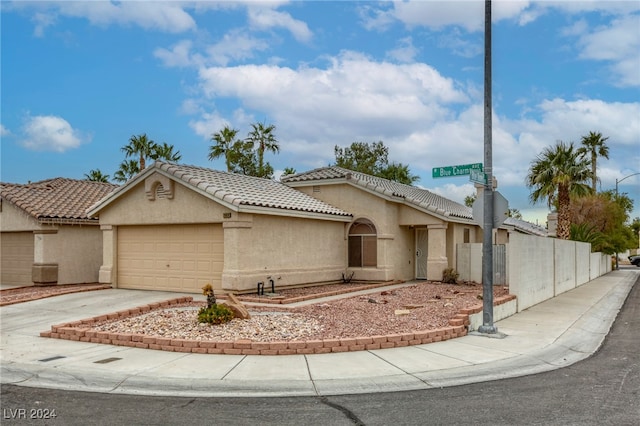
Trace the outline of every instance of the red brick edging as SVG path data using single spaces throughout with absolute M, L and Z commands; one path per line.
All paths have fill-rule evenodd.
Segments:
M 14 304 L 27 302 L 51 297 L 68 294 L 75 293 L 93 291 L 107 289 L 112 289 L 112 286 L 109 284 L 99 284 L 92 286 L 87 286 L 80 288 L 76 288 L 68 287 L 68 289 L 60 290 L 54 293 L 46 294 L 39 294 L 34 296 L 30 295 L 20 299 L 11 300 L 7 301 L 1 299 L 2 292 L 9 292 L 16 289 L 23 288 L 34 288 L 33 286 L 29 286 L 12 288 L 3 290 L 0 290 L 0 306 L 6 306 Z
M 482 305 L 464 309 L 449 321 L 449 326 L 433 330 L 350 338 L 296 341 L 256 342 L 247 339 L 232 341 L 204 341 L 155 337 L 139 334 L 92 331 L 90 326 L 100 321 L 115 319 L 120 319 L 145 313 L 155 309 L 164 308 L 192 301 L 192 297 L 182 297 L 68 323 L 51 326 L 51 331 L 40 332 L 41 337 L 55 338 L 69 340 L 176 352 L 210 354 L 263 355 L 317 354 L 381 349 L 424 344 L 447 340 L 466 335 L 469 322 L 469 315 L 483 311 Z M 494 305 L 499 305 L 515 299 L 515 294 L 494 298 Z

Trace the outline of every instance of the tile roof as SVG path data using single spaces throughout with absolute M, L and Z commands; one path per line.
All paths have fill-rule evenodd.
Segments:
M 294 187 L 298 184 L 335 181 L 347 182 L 380 194 L 396 201 L 448 218 L 458 218 L 466 221 L 473 220 L 472 209 L 470 208 L 424 189 L 391 181 L 377 177 L 335 166 L 321 168 L 298 174 L 283 176 L 281 179 L 283 183 Z
M 114 190 L 118 186 L 110 183 L 95 182 L 84 180 L 77 180 L 60 177 L 26 184 L 0 183 L 0 194 L 3 199 L 11 203 L 41 223 L 97 223 L 96 219 L 89 218 L 86 212 L 87 208 Z
M 511 226 L 517 230 L 524 233 L 538 236 L 547 237 L 548 235 L 547 229 L 526 221 L 509 217 L 507 217 L 502 225 Z
M 176 180 L 205 194 L 210 198 L 234 208 L 237 211 L 252 211 L 268 209 L 282 212 L 300 212 L 304 214 L 337 217 L 344 219 L 351 219 L 351 214 L 305 194 L 276 181 L 244 175 L 231 173 L 195 166 L 168 163 L 157 161 L 129 182 L 137 182 L 155 171 L 172 177 Z M 90 208 L 90 213 L 95 214 L 106 203 L 111 200 L 103 200 Z M 116 190 L 109 199 L 116 196 L 130 185 L 128 183 Z

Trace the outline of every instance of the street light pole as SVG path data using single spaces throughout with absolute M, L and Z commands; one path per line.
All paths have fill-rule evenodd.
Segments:
M 492 25 L 491 18 L 491 0 L 485 0 L 485 24 L 484 81 L 484 171 L 486 178 L 483 194 L 483 239 L 482 262 L 483 304 L 483 324 L 477 328 L 479 333 L 496 334 L 498 329 L 494 326 L 493 302 L 493 197 L 492 148 L 492 88 L 491 29 Z
M 628 178 L 636 175 L 640 175 L 640 172 L 637 172 L 624 177 L 622 179 L 618 179 L 616 178 L 615 190 L 616 198 L 616 203 L 619 194 L 618 191 L 618 184 L 624 180 Z M 617 270 L 619 269 L 618 258 L 618 253 L 616 250 L 615 257 L 615 269 Z

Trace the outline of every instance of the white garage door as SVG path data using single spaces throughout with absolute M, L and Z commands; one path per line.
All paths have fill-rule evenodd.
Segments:
M 1 266 L 1 275 L 0 279 L 2 284 L 16 286 L 26 286 L 33 285 L 32 278 L 32 268 L 34 257 L 34 234 L 31 232 L 6 232 L 0 234 Z
M 131 226 L 118 228 L 117 242 L 118 288 L 124 288 L 201 293 L 203 285 L 210 283 L 215 289 L 220 289 L 224 255 L 222 225 L 177 225 L 155 226 Z

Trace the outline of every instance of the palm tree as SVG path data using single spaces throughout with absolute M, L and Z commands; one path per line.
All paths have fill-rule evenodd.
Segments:
M 265 123 L 256 123 L 251 125 L 253 129 L 249 134 L 247 140 L 257 146 L 258 164 L 258 177 L 269 177 L 268 168 L 265 170 L 264 159 L 264 152 L 269 151 L 275 154 L 279 152 L 279 146 L 274 134 L 275 126 L 271 125 L 266 126 Z
M 608 140 L 608 136 L 603 138 L 601 133 L 597 132 L 589 132 L 588 136 L 582 136 L 581 142 L 583 146 L 578 149 L 578 152 L 582 155 L 586 155 L 590 154 L 591 159 L 592 185 L 592 191 L 596 193 L 596 187 L 597 177 L 596 173 L 597 157 L 603 157 L 609 160 L 609 148 L 604 144 Z
M 572 196 L 583 196 L 591 193 L 591 188 L 585 183 L 591 176 L 589 162 L 574 147 L 573 143 L 566 144 L 560 141 L 554 146 L 545 148 L 541 154 L 531 164 L 526 180 L 526 186 L 534 189 L 530 196 L 530 200 L 534 203 L 546 198 L 550 207 L 554 205 L 557 207 L 558 215 L 557 237 L 561 239 L 568 239 L 570 235 L 570 204 Z
M 180 151 L 173 151 L 175 147 L 164 142 L 161 144 L 154 144 L 152 151 L 149 157 L 155 161 L 161 159 L 174 163 L 180 161 L 181 157 Z
M 296 174 L 296 169 L 292 167 L 285 167 L 283 171 L 283 176 L 286 175 L 291 175 Z
M 224 155 L 227 169 L 228 172 L 232 171 L 232 163 L 231 158 L 234 145 L 237 141 L 236 137 L 239 130 L 230 128 L 227 124 L 221 131 L 213 134 L 211 140 L 215 142 L 215 144 L 209 147 L 209 155 L 208 157 L 211 161 Z
M 139 156 L 139 170 L 141 171 L 145 169 L 146 163 L 145 164 L 146 158 L 151 157 L 156 145 L 154 141 L 148 138 L 146 134 L 139 135 L 133 135 L 129 140 L 129 144 L 120 149 L 125 153 L 125 158 Z
M 114 180 L 118 182 L 124 183 L 141 171 L 138 162 L 135 160 L 128 160 L 130 161 L 125 160 L 120 164 L 120 168 L 114 173 Z
M 85 176 L 85 180 L 96 182 L 100 182 L 107 183 L 109 182 L 109 175 L 105 175 L 98 169 L 92 169 L 89 173 L 84 175 Z

